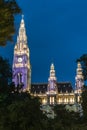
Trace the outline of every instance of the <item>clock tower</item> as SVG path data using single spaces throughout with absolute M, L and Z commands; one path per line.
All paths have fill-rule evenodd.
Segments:
M 13 65 L 12 69 L 13 73 L 13 81 L 15 84 L 17 86 L 22 84 L 23 86 L 23 91 L 30 91 L 31 87 L 31 72 L 30 57 L 30 53 L 27 43 L 27 39 L 25 25 L 24 21 L 23 16 L 22 17 L 19 30 L 19 35 L 17 37 L 17 42 L 14 48 L 14 52 Z

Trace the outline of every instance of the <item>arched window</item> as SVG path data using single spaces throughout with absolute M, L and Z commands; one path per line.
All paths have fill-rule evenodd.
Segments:
M 17 76 L 17 82 L 18 84 L 22 83 L 22 73 L 18 73 Z

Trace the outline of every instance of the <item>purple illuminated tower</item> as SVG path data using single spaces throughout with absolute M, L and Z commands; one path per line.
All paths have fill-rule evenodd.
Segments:
M 57 88 L 57 83 L 56 79 L 57 81 L 55 74 L 54 64 L 52 62 L 50 69 L 50 77 L 48 79 L 48 83 L 47 92 L 48 100 L 48 104 L 55 104 L 56 102 Z
M 17 42 L 14 48 L 14 52 L 13 65 L 13 69 L 12 67 L 13 73 L 13 81 L 17 87 L 18 83 L 20 85 L 22 83 L 24 84 L 23 89 L 23 91 L 30 91 L 31 85 L 31 69 L 29 56 L 30 52 L 27 44 L 27 39 L 25 25 L 24 20 L 22 15 L 22 19 L 20 25 L 19 31 L 19 35 L 17 37 Z

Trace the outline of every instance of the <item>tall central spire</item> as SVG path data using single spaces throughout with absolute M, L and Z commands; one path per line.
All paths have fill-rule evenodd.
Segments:
M 22 14 L 22 18 L 20 23 L 19 32 L 17 38 L 17 44 L 15 46 L 15 52 L 13 53 L 17 52 L 15 53 L 26 53 L 24 52 L 26 48 L 27 50 L 28 56 L 29 54 L 29 49 L 27 43 L 27 38 L 25 26 L 24 17 Z
M 18 40 L 21 42 L 25 42 L 26 44 L 27 40 L 26 32 L 24 20 L 24 16 L 22 15 L 21 23 L 20 24 L 19 33 Z
M 29 91 L 30 90 L 31 82 L 31 72 L 30 57 L 30 53 L 27 42 L 26 30 L 25 28 L 24 17 L 23 15 L 20 23 L 20 25 L 19 30 L 17 38 L 17 44 L 15 44 L 14 52 L 13 67 L 13 83 L 14 81 L 16 86 L 17 86 L 21 84 L 21 82 L 24 86 L 23 87 L 24 92 L 25 90 Z

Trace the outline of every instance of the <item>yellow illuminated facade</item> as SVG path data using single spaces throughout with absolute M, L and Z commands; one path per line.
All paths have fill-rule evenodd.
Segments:
M 70 82 L 57 82 L 57 78 L 56 77 L 54 64 L 52 63 L 50 67 L 50 72 L 48 80 L 48 83 L 31 83 L 31 73 L 30 56 L 30 52 L 27 43 L 27 39 L 25 26 L 23 16 L 20 24 L 19 33 L 19 34 L 17 38 L 17 43 L 14 48 L 13 68 L 13 82 L 15 82 L 16 86 L 19 84 L 23 83 L 24 85 L 23 90 L 28 91 L 32 96 L 36 96 L 40 97 L 41 101 L 41 103 L 45 105 L 48 104 L 52 104 L 50 105 L 57 104 L 75 104 L 77 97 L 77 101 L 80 102 L 81 92 L 82 94 L 82 88 L 84 84 L 84 80 L 82 72 L 82 70 L 80 62 L 78 62 L 77 67 L 75 81 L 76 81 L 75 86 L 75 91 L 73 88 Z

